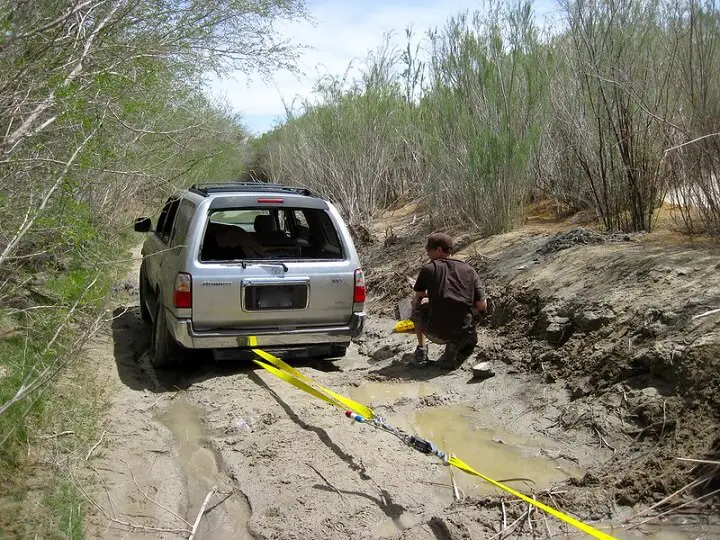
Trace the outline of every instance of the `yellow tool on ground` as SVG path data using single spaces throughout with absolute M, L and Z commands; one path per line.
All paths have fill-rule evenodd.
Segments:
M 413 320 L 402 320 L 397 322 L 394 326 L 393 331 L 395 333 L 415 333 L 415 326 Z

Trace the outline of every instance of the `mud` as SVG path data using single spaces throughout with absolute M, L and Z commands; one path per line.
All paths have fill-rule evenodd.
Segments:
M 681 461 L 677 457 L 718 460 L 720 413 L 720 317 L 692 318 L 720 305 L 720 252 L 671 238 L 644 235 L 594 242 L 594 235 L 534 227 L 484 240 L 456 233 L 461 249 L 457 255 L 477 266 L 491 296 L 490 311 L 482 321 L 475 355 L 456 371 L 408 364 L 414 345 L 412 336 L 392 334 L 394 304 L 409 293 L 408 282 L 422 261 L 423 225 L 407 210 L 363 231 L 363 258 L 370 287 L 369 318 L 366 330 L 342 360 L 326 362 L 307 359 L 294 365 L 321 384 L 366 403 L 396 427 L 424 436 L 487 475 L 621 538 L 685 539 L 718 537 L 718 467 Z M 527 515 L 527 504 L 407 446 L 390 433 L 347 420 L 343 412 L 304 393 L 246 361 L 199 356 L 194 365 L 176 371 L 154 371 L 146 358 L 150 332 L 140 319 L 135 286 L 116 289 L 117 311 L 108 335 L 91 346 L 112 403 L 107 418 L 107 434 L 90 463 L 95 472 L 97 509 L 90 521 L 88 538 L 188 538 L 206 495 L 215 487 L 194 538 L 389 538 L 412 539 L 581 537 L 556 519 L 535 511 Z M 472 364 L 489 361 L 496 376 L 481 380 L 472 376 Z M 654 510 L 649 507 L 684 487 L 684 491 Z M 558 231 L 573 245 L 552 244 Z M 430 344 L 430 359 L 439 357 L 443 348 Z M 668 516 L 644 521 L 670 509 Z
M 218 498 L 206 515 L 207 519 L 200 521 L 195 535 L 208 538 L 252 538 L 247 531 L 247 523 L 252 512 L 243 493 L 237 490 L 225 472 L 221 455 L 214 449 L 202 423 L 202 410 L 191 405 L 182 398 L 177 398 L 157 418 L 171 430 L 178 451 L 177 456 L 188 495 L 186 515 L 190 514 L 193 508 L 197 515 L 208 493 L 213 492 L 218 493 Z

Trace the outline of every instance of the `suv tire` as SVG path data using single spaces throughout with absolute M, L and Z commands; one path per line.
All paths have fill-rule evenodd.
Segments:
M 141 264 L 139 276 L 139 292 L 140 314 L 143 321 L 147 323 L 151 323 L 152 319 L 150 311 L 147 305 L 147 292 L 148 286 L 147 279 L 145 274 L 146 272 L 144 264 Z
M 150 360 L 153 367 L 157 369 L 167 369 L 174 365 L 179 367 L 183 364 L 188 354 L 188 350 L 176 342 L 168 330 L 166 323 L 165 311 L 162 303 L 158 301 L 155 316 L 153 321 Z

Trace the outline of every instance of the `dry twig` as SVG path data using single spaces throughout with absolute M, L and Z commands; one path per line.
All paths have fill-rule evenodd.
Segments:
M 101 443 L 103 439 L 106 432 L 104 430 L 100 438 L 89 450 L 85 458 L 86 462 L 90 457 L 91 455 L 94 451 Z
M 498 539 L 499 540 L 505 537 L 506 534 L 510 534 L 517 526 L 526 516 L 528 512 L 524 512 L 522 515 L 508 526 L 503 528 L 499 533 L 489 538 L 488 540 L 494 540 Z
M 109 521 L 125 527 L 131 531 L 154 532 L 185 533 L 190 533 L 190 529 L 178 528 L 171 528 L 147 526 L 120 520 L 115 517 L 110 515 L 89 496 L 77 482 L 73 482 L 74 486 L 93 507 L 94 507 Z
M 39 438 L 45 440 L 50 439 L 55 439 L 63 436 L 70 435 L 74 434 L 76 432 L 69 430 L 68 431 L 64 431 L 56 434 L 46 435 Z
M 713 465 L 720 466 L 720 461 L 706 460 L 700 459 L 688 458 L 676 457 L 677 460 L 696 463 Z
M 185 523 L 189 526 L 191 525 L 186 519 L 169 509 L 164 506 L 157 501 L 153 499 L 140 487 L 135 478 L 133 472 L 130 468 L 126 462 L 126 466 L 127 466 L 134 484 L 140 493 L 148 500 L 160 508 L 171 514 Z
M 697 479 L 676 491 L 649 507 L 645 509 L 640 511 L 624 520 L 625 523 L 644 515 L 665 503 L 681 493 L 687 490 L 692 488 L 706 480 L 708 476 Z
M 636 524 L 632 525 L 627 528 L 628 530 L 639 527 L 642 525 L 670 514 L 690 505 L 712 496 L 720 492 L 720 488 L 711 492 L 681 504 L 655 516 L 652 516 Z
M 617 450 L 614 447 L 610 445 L 602 435 L 596 426 L 592 425 L 601 442 L 611 450 L 614 452 Z
M 339 495 L 341 499 L 345 499 L 344 498 L 343 494 L 320 473 L 314 466 L 309 463 L 306 463 L 326 484 L 334 491 Z
M 210 499 L 217 489 L 217 486 L 213 486 L 206 496 L 203 502 L 199 511 L 188 540 L 193 540 L 202 517 L 208 504 Z

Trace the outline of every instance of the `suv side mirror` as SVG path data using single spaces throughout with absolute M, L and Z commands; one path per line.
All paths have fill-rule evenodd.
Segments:
M 142 233 L 150 232 L 152 226 L 151 219 L 147 217 L 136 218 L 134 225 L 134 230 L 137 232 L 144 232 Z

